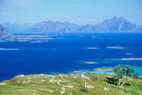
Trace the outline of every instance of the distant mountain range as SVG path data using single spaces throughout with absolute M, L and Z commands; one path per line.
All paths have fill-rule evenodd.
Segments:
M 33 25 L 33 28 L 32 26 L 31 31 L 36 32 L 42 32 L 40 31 L 45 32 L 51 33 L 58 32 L 60 33 L 61 32 L 69 33 L 72 32 L 76 32 L 79 27 L 78 25 L 68 22 L 54 22 L 48 21 L 50 22 L 43 22 Z
M 9 24 L 11 23 L 0 24 L 3 25 L 5 28 L 6 26 L 6 29 L 12 33 L 18 33 L 23 32 L 28 33 L 26 32 L 31 33 L 110 33 L 108 32 L 113 33 L 126 33 L 130 32 L 133 33 L 138 32 L 142 32 L 142 27 L 139 27 L 132 23 L 128 21 L 123 18 L 119 17 L 113 17 L 112 19 L 106 20 L 101 23 L 94 25 L 90 25 L 88 24 L 83 26 L 79 26 L 75 24 L 68 22 L 53 22 L 51 21 L 38 23 L 33 25 L 31 24 Z
M 137 32 L 137 26 L 134 24 L 128 21 L 123 18 L 119 17 L 121 18 L 115 17 L 111 18 L 113 19 L 106 20 L 103 22 L 99 24 L 95 25 L 95 31 L 98 32 L 104 32 L 102 31 L 109 32 Z
M 101 32 L 110 33 L 108 32 L 115 33 L 120 33 L 135 32 L 142 32 L 142 29 L 141 29 L 134 24 L 128 21 L 123 18 L 119 17 L 121 18 L 117 17 L 113 17 L 112 19 L 106 20 L 101 23 L 97 24 L 93 26 L 94 25 L 87 25 L 80 27 L 79 31 L 84 32 L 92 32 L 103 33 Z

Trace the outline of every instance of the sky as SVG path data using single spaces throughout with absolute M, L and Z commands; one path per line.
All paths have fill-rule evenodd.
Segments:
M 122 17 L 137 25 L 142 25 L 142 0 L 0 0 L 0 23 L 38 23 L 44 21 L 59 21 L 63 22 L 67 21 L 80 25 L 88 24 L 92 24 L 93 25 L 101 22 L 106 19 L 109 19 L 115 16 Z

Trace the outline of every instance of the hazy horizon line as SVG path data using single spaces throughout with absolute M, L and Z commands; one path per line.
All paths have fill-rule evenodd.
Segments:
M 142 26 L 142 25 L 139 25 L 133 22 L 128 20 L 123 17 L 116 16 L 112 16 L 114 17 L 109 18 L 106 19 L 96 23 L 97 24 L 93 23 L 95 24 L 88 23 L 84 24 L 79 24 L 71 21 L 67 21 L 55 20 L 47 20 L 36 22 L 18 22 L 20 23 L 14 22 L 6 22 L 0 23 L 1 24 L 29 24 L 34 25 L 32 24 L 37 24 L 45 22 L 53 22 L 58 23 L 56 22 L 63 23 L 69 23 L 74 24 L 79 26 L 90 25 L 96 25 L 101 23 L 105 21 L 106 20 L 110 20 L 114 18 L 115 17 L 120 18 L 122 18 L 127 21 L 131 23 L 136 25 L 137 26 Z

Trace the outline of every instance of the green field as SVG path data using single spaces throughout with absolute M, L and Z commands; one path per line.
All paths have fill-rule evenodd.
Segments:
M 127 83 L 127 85 L 121 86 L 116 86 L 112 84 L 107 83 L 106 78 L 113 76 L 110 74 L 89 74 L 84 76 L 78 75 L 45 75 L 41 74 L 39 75 L 34 75 L 20 76 L 20 75 L 10 80 L 0 82 L 0 95 L 142 95 L 142 81 L 137 79 L 133 79 L 125 77 L 125 79 L 124 79 Z

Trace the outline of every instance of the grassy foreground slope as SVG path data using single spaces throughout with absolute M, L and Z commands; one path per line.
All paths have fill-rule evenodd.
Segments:
M 10 80 L 6 81 L 0 82 L 0 95 L 142 95 L 142 81 L 140 80 L 127 78 L 124 80 L 128 81 L 128 84 L 130 85 L 120 86 L 116 86 L 112 84 L 107 83 L 106 81 L 106 77 L 110 77 L 113 75 L 107 74 L 90 74 L 86 76 L 74 75 L 45 75 L 41 74 L 39 75 L 32 75 L 22 76 L 18 76 Z

